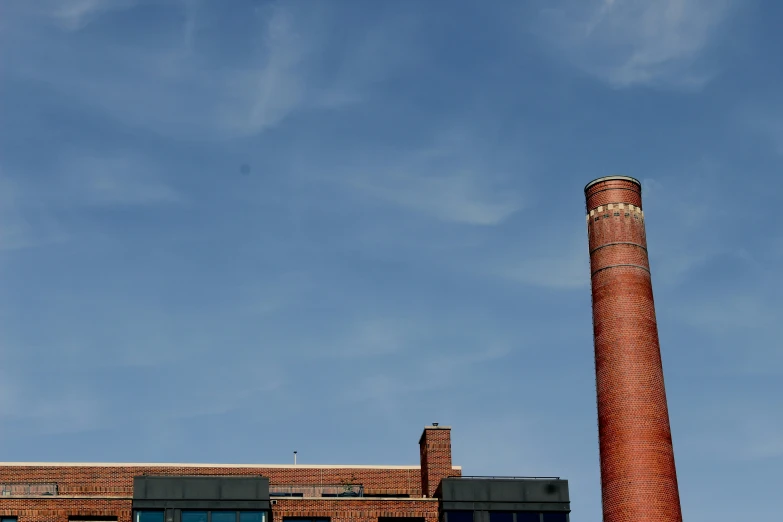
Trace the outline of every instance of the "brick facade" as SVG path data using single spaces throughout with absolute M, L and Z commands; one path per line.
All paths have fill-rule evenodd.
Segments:
M 681 522 L 682 518 L 654 305 L 641 196 L 641 183 L 630 178 L 614 177 L 597 180 L 586 187 L 587 221 L 591 268 L 592 299 L 602 492 L 604 522 Z
M 420 466 L 225 465 L 145 464 L 72 464 L 0 463 L 0 485 L 57 484 L 57 494 L 52 496 L 16 494 L 0 498 L 0 516 L 18 517 L 19 522 L 67 522 L 70 517 L 116 517 L 118 522 L 132 522 L 133 478 L 141 475 L 172 476 L 261 476 L 269 478 L 270 486 L 293 486 L 362 484 L 364 494 L 373 497 L 349 498 L 275 498 L 272 507 L 272 517 L 275 522 L 281 522 L 284 517 L 330 517 L 333 522 L 377 522 L 379 517 L 421 517 L 426 522 L 438 522 L 438 501 L 431 496 L 443 477 L 461 475 L 460 469 L 451 465 L 450 430 L 426 428 L 421 440 L 425 449 Z M 393 498 L 394 495 L 408 495 L 410 498 Z M 423 483 L 427 492 L 426 498 L 422 493 Z
M 427 522 L 438 522 L 438 499 L 350 499 L 300 499 L 278 499 L 272 507 L 272 519 L 277 522 L 281 522 L 284 517 L 330 517 L 332 522 L 355 522 L 359 521 L 378 522 L 378 517 L 422 517 Z M 39 522 L 66 522 L 71 517 L 84 516 L 95 517 L 99 516 L 116 517 L 118 522 L 132 522 L 131 496 L 123 496 L 104 497 L 98 496 L 86 496 L 79 498 L 66 498 L 59 495 L 55 498 L 0 499 L 0 516 L 17 516 L 20 522 L 32 521 Z

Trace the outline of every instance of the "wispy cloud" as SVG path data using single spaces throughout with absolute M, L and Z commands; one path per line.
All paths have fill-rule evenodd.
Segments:
M 689 274 L 715 257 L 721 255 L 733 255 L 732 246 L 728 245 L 713 226 L 716 220 L 726 216 L 726 194 L 716 192 L 715 187 L 721 186 L 719 180 L 723 172 L 720 166 L 709 160 L 702 160 L 659 173 L 643 179 L 643 197 L 646 214 L 645 224 L 654 284 L 671 287 L 681 284 Z M 678 212 L 670 212 L 675 207 Z
M 781 406 L 779 399 L 760 402 L 753 400 L 749 398 L 736 398 L 726 401 L 721 401 L 719 405 L 703 407 L 693 428 L 683 434 L 683 442 L 690 453 L 699 454 L 705 458 L 718 458 L 746 461 L 765 461 L 783 458 L 783 439 L 780 435 L 783 430 L 783 417 L 777 414 Z
M 40 434 L 81 432 L 99 426 L 103 401 L 97 395 L 87 392 L 84 385 L 71 383 L 67 390 L 61 390 L 57 393 L 47 393 L 29 385 L 32 379 L 22 379 L 5 369 L 0 375 L 0 418 L 7 422 L 12 420 L 34 426 L 34 431 Z M 8 350 L 8 345 L 4 342 L 4 348 Z
M 742 295 L 733 293 L 707 299 L 697 302 L 690 300 L 680 308 L 679 318 L 692 326 L 717 334 L 725 333 L 739 329 L 748 331 L 776 326 L 782 310 L 765 300 L 759 292 Z
M 4 224 L 0 232 L 0 250 L 17 250 L 65 242 L 73 237 L 76 232 L 70 229 L 68 223 L 60 218 L 62 211 L 104 206 L 142 206 L 184 203 L 185 197 L 165 182 L 162 173 L 154 163 L 131 153 L 123 153 L 99 155 L 83 151 L 71 151 L 54 161 L 55 166 L 45 174 L 23 171 L 13 172 L 13 176 L 6 174 L 6 169 L 0 169 L 0 217 Z
M 375 151 L 372 156 L 352 160 L 349 172 L 342 171 L 332 176 L 333 180 L 358 191 L 364 195 L 447 222 L 488 226 L 502 223 L 524 207 L 524 199 L 518 188 L 524 181 L 519 175 L 514 179 L 515 188 L 510 188 L 512 179 L 509 173 L 493 166 L 491 161 L 484 163 L 477 156 L 485 157 L 478 151 L 484 148 L 478 139 L 471 141 L 471 134 L 461 130 L 451 130 L 436 135 L 430 146 L 403 152 L 393 151 Z
M 756 106 L 745 107 L 738 111 L 737 119 L 742 126 L 748 129 L 757 136 L 763 138 L 764 142 L 772 146 L 778 154 L 783 155 L 783 106 L 778 102 L 767 102 L 762 105 Z
M 69 236 L 46 206 L 37 198 L 23 187 L 4 174 L 0 168 L 0 219 L 4 223 L 0 230 L 0 251 L 7 250 L 17 250 L 66 241 Z
M 368 88 L 417 55 L 393 50 L 410 46 L 400 44 L 399 37 L 409 31 L 407 17 L 381 25 L 376 32 L 373 27 L 335 58 L 336 72 L 325 72 L 321 62 L 334 37 L 333 27 L 323 7 L 303 9 L 299 4 L 278 2 L 247 10 L 247 18 L 259 28 L 251 38 L 229 44 L 243 46 L 232 61 L 215 61 L 213 42 L 200 40 L 199 31 L 205 20 L 215 20 L 213 4 L 183 0 L 157 8 L 178 9 L 183 17 L 179 37 L 169 34 L 157 39 L 122 39 L 82 49 L 78 43 L 49 31 L 34 19 L 24 19 L 26 31 L 18 31 L 11 36 L 19 41 L 13 47 L 23 50 L 5 72 L 13 77 L 38 80 L 88 106 L 92 106 L 124 124 L 167 136 L 190 139 L 222 139 L 248 136 L 273 128 L 298 111 L 331 109 L 362 102 Z M 46 12 L 71 28 L 80 28 L 106 11 L 133 6 L 135 2 L 83 0 L 52 7 Z M 381 61 L 368 54 L 372 49 L 387 57 Z
M 28 32 L 15 32 L 13 37 L 25 43 L 17 46 L 25 56 L 5 71 L 9 76 L 40 81 L 88 106 L 92 106 L 127 125 L 178 138 L 221 138 L 242 136 L 255 133 L 275 125 L 308 100 L 305 95 L 310 79 L 304 66 L 307 53 L 318 49 L 318 31 L 311 19 L 303 16 L 292 6 L 277 4 L 249 15 L 257 20 L 259 30 L 249 48 L 243 49 L 243 59 L 225 63 L 213 63 L 209 56 L 196 52 L 199 22 L 207 16 L 201 3 L 182 1 L 165 6 L 182 11 L 184 19 L 181 29 L 182 37 L 153 40 L 118 40 L 93 46 L 87 52 L 75 42 L 50 31 L 33 20 L 19 18 L 26 23 Z M 102 12 L 125 4 L 108 0 L 69 3 L 49 13 L 75 28 Z
M 532 240 L 525 240 L 525 249 L 504 255 L 500 261 L 491 261 L 487 270 L 490 274 L 525 285 L 564 290 L 586 288 L 590 283 L 590 271 L 586 231 L 584 234 L 574 234 L 570 241 L 553 241 L 547 238 L 539 242 Z
M 776 340 L 783 336 L 783 327 L 778 319 L 783 315 L 783 308 L 778 304 L 777 296 L 781 286 L 771 279 L 764 282 L 773 290 L 750 287 L 737 291 L 726 291 L 713 295 L 691 295 L 680 298 L 678 303 L 668 312 L 675 322 L 687 325 L 713 344 L 713 351 L 719 359 L 727 361 L 725 369 L 734 375 L 755 376 L 783 376 L 783 349 Z
M 663 0 L 656 2 L 641 0 L 566 0 L 548 4 L 541 14 L 536 32 L 575 65 L 616 88 L 630 87 L 639 85 L 698 90 L 711 80 L 718 71 L 704 64 L 700 59 L 729 11 L 732 3 L 728 0 Z
M 64 158 L 60 166 L 64 188 L 67 195 L 67 200 L 77 204 L 126 206 L 131 205 L 145 205 L 182 202 L 183 198 L 180 194 L 161 180 L 161 173 L 152 163 L 132 154 L 98 155 L 83 152 L 79 154 L 72 154 Z
M 332 354 L 347 357 L 361 357 L 385 355 L 396 353 L 402 351 L 409 346 L 410 339 L 420 334 L 415 322 L 389 318 L 372 318 L 374 319 L 363 320 L 351 325 L 349 331 L 346 336 L 335 344 Z
M 263 403 L 269 395 L 282 387 L 285 382 L 284 372 L 279 367 L 260 355 L 244 360 L 218 363 L 211 366 L 209 379 L 196 389 L 192 389 L 187 395 L 175 394 L 162 401 L 154 413 L 161 418 L 168 419 L 173 418 L 182 419 L 221 414 Z M 263 378 L 259 378 L 257 369 L 262 366 L 266 369 Z M 192 368 L 193 373 L 199 372 L 198 368 Z M 189 373 L 186 368 L 184 373 Z
M 369 195 L 416 211 L 431 215 L 441 220 L 474 225 L 495 225 L 501 223 L 520 209 L 522 205 L 514 199 L 514 195 L 494 193 L 491 188 L 484 186 L 485 181 L 479 173 L 471 171 L 461 171 L 426 173 L 424 169 L 412 168 L 390 172 L 374 179 L 354 179 L 354 186 Z
M 230 94 L 231 103 L 224 103 L 219 106 L 216 115 L 218 127 L 228 132 L 243 135 L 253 134 L 277 124 L 305 101 L 307 75 L 303 69 L 305 58 L 313 43 L 307 40 L 307 34 L 301 27 L 297 27 L 294 13 L 278 6 L 271 14 L 264 28 L 264 42 L 265 54 L 263 67 L 233 72 L 225 77 L 223 86 Z
M 405 372 L 368 372 L 358 380 L 357 387 L 347 390 L 347 399 L 361 402 L 370 401 L 383 408 L 387 414 L 393 414 L 413 394 L 429 391 L 442 390 L 459 384 L 466 373 L 475 374 L 481 365 L 490 364 L 506 357 L 512 352 L 510 344 L 500 339 L 489 339 L 484 338 L 481 343 L 477 342 L 473 349 L 459 353 L 445 354 L 440 353 L 427 357 L 419 350 L 415 356 L 418 363 Z
M 138 0 L 42 0 L 31 3 L 29 7 L 37 14 L 45 16 L 52 20 L 65 30 L 72 31 L 80 30 L 107 12 L 128 9 L 136 4 Z

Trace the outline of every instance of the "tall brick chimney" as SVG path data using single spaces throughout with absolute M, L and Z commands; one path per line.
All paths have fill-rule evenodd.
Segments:
M 594 180 L 585 187 L 590 258 L 600 458 L 604 522 L 681 522 L 682 518 L 654 305 L 641 196 L 641 183 L 632 177 L 610 176 Z
M 434 425 L 425 427 L 419 442 L 420 448 L 422 487 L 422 493 L 428 497 L 433 497 L 442 479 L 455 474 L 452 467 L 450 427 Z

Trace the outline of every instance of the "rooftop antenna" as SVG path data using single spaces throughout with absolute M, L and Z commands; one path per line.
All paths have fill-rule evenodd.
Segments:
M 294 457 L 294 465 L 298 464 L 297 463 L 297 451 L 293 451 Z
M 435 422 L 434 422 L 431 424 L 435 427 L 438 427 L 439 423 Z

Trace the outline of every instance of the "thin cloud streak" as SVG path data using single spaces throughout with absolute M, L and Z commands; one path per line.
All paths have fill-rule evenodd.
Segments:
M 411 174 L 405 171 L 396 171 L 372 180 L 358 179 L 354 181 L 354 187 L 370 196 L 423 213 L 429 214 L 438 219 L 457 223 L 479 225 L 498 225 L 521 209 L 521 204 L 513 200 L 513 196 L 488 193 L 488 189 L 482 188 L 479 175 L 470 171 L 455 172 L 440 174 Z
M 172 5 L 184 15 L 180 38 L 165 46 L 149 44 L 145 41 L 117 41 L 110 44 L 81 49 L 40 25 L 32 24 L 27 33 L 15 33 L 16 46 L 24 49 L 24 59 L 14 60 L 7 73 L 13 77 L 41 82 L 85 105 L 96 108 L 126 125 L 164 136 L 181 139 L 226 140 L 252 136 L 276 127 L 298 111 L 335 109 L 363 102 L 370 87 L 410 61 L 421 61 L 419 56 L 401 51 L 413 44 L 399 44 L 399 36 L 414 31 L 407 17 L 393 18 L 394 24 L 375 31 L 369 27 L 364 42 L 388 58 L 381 64 L 366 55 L 367 51 L 362 45 L 350 46 L 340 57 L 337 74 L 323 75 L 320 64 L 333 32 L 325 12 L 302 9 L 291 3 L 273 3 L 252 12 L 258 26 L 258 34 L 239 60 L 229 63 L 215 63 L 206 55 L 197 53 L 198 26 L 207 17 L 208 4 L 183 0 Z M 60 15 L 76 26 L 103 12 L 104 3 L 87 2 L 72 5 Z
M 493 167 L 492 160 L 481 167 L 483 157 L 491 157 L 493 151 L 467 131 L 453 128 L 436 133 L 429 146 L 403 152 L 378 150 L 347 161 L 349 168 L 330 174 L 329 180 L 366 196 L 449 223 L 483 226 L 499 225 L 524 208 L 525 202 L 517 187 L 524 182 L 523 176 L 515 176 L 515 188 L 510 188 L 512 177 L 503 167 Z
M 6 175 L 0 167 L 0 219 L 4 225 L 0 229 L 0 251 L 12 251 L 65 242 L 69 239 L 69 235 L 57 221 L 40 199 L 33 196 L 23 187 Z
M 500 262 L 492 262 L 486 272 L 509 281 L 531 286 L 561 290 L 583 289 L 590 286 L 590 270 L 586 234 L 567 242 L 546 240 L 539 242 L 529 240 L 525 242 L 526 246 L 525 250 L 508 256 Z
M 128 9 L 136 4 L 138 0 L 42 0 L 37 0 L 34 4 L 38 13 L 46 15 L 55 21 L 59 26 L 68 31 L 79 31 L 107 12 Z
M 318 45 L 310 36 L 314 31 L 302 26 L 293 10 L 279 4 L 257 16 L 263 38 L 258 49 L 249 50 L 246 65 L 242 67 L 207 63 L 204 57 L 193 54 L 197 11 L 195 3 L 176 4 L 186 16 L 181 43 L 170 47 L 151 46 L 144 42 L 124 43 L 120 41 L 89 49 L 89 58 L 73 44 L 60 45 L 63 39 L 41 27 L 35 27 L 37 38 L 24 44 L 26 59 L 15 63 L 8 73 L 15 77 L 43 82 L 86 105 L 94 107 L 130 126 L 173 137 L 196 139 L 226 139 L 254 134 L 277 124 L 306 101 L 307 72 L 304 68 L 304 56 Z M 17 34 L 19 40 L 27 37 Z
M 738 111 L 736 118 L 739 124 L 765 140 L 773 149 L 778 154 L 783 156 L 783 107 L 779 106 L 772 106 L 766 104 L 763 106 L 753 106 L 745 107 Z
M 577 67 L 616 88 L 647 86 L 697 91 L 706 85 L 718 71 L 701 63 L 700 58 L 711 42 L 717 29 L 729 12 L 732 3 L 728 0 L 663 0 L 655 3 L 642 0 L 566 0 L 548 4 L 541 12 L 536 31 L 543 39 Z
M 155 165 L 136 156 L 127 154 L 110 156 L 104 155 L 96 155 L 82 152 L 78 154 L 72 154 L 61 162 L 61 176 L 64 181 L 67 201 L 89 205 L 110 206 L 148 205 L 178 203 L 183 202 L 183 196 L 160 180 L 162 174 Z

